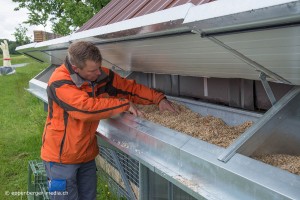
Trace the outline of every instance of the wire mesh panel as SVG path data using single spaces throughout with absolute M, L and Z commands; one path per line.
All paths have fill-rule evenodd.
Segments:
M 101 168 L 109 177 L 108 181 L 113 191 L 120 197 L 125 197 L 128 199 L 138 199 L 139 195 L 139 162 L 122 152 L 117 152 L 108 148 L 100 146 L 100 151 L 99 155 L 100 155 L 97 159 L 97 163 Z
M 98 168 L 98 173 L 101 178 L 101 181 L 104 181 L 107 185 L 109 189 L 109 190 L 113 195 L 118 197 L 118 199 L 123 200 L 127 199 L 129 200 L 131 198 L 127 195 L 129 194 L 108 174 L 107 173 L 104 169 L 100 168 Z M 97 199 L 103 199 L 100 197 L 100 198 L 97 195 Z M 104 199 L 108 196 L 103 195 L 106 196 L 103 198 Z M 101 196 L 103 194 L 97 194 Z M 102 192 L 104 191 L 99 191 Z
M 139 162 L 133 159 L 127 155 L 123 153 L 119 152 L 117 152 L 118 158 L 119 158 L 126 175 L 127 176 L 129 181 L 136 185 L 138 188 L 139 184 Z
M 174 185 L 166 179 L 158 174 L 152 171 L 138 161 L 134 159 L 130 156 L 120 150 L 117 150 L 114 148 L 99 146 L 100 150 L 99 156 L 95 159 L 97 164 L 100 168 L 99 172 L 106 177 L 107 181 L 112 192 L 122 199 L 127 199 L 132 200 L 136 199 L 151 200 L 177 200 L 181 199 L 188 200 L 194 200 L 196 199 L 181 189 Z

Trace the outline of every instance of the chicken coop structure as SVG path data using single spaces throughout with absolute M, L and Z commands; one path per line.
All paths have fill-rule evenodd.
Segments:
M 52 73 L 65 59 L 68 46 L 73 42 L 81 40 L 89 41 L 97 45 L 104 59 L 103 64 L 123 76 L 166 93 L 169 99 L 185 105 L 192 110 L 205 116 L 210 115 L 221 119 L 230 126 L 238 125 L 248 121 L 254 122 L 251 126 L 227 147 L 221 147 L 160 125 L 125 113 L 119 116 L 100 121 L 97 137 L 101 155 L 97 159 L 97 163 L 106 173 L 120 195 L 130 199 L 227 199 L 300 199 L 300 175 L 255 159 L 254 156 L 283 154 L 300 157 L 300 5 L 300 1 L 292 0 L 270 0 L 260 1 L 256 0 L 204 1 L 160 1 L 127 1 L 113 0 L 74 34 L 44 42 L 28 44 L 17 48 L 18 51 L 41 62 L 49 63 L 49 67 L 29 81 L 28 91 L 47 104 L 47 82 Z

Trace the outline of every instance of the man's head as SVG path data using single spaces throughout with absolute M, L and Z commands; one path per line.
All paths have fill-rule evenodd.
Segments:
M 82 77 L 87 80 L 91 81 L 95 81 L 100 74 L 101 74 L 100 69 L 100 68 L 102 61 L 102 57 L 100 52 L 98 48 L 93 44 L 89 42 L 82 41 L 71 44 L 68 50 L 68 57 L 70 62 L 72 66 L 72 69 Z

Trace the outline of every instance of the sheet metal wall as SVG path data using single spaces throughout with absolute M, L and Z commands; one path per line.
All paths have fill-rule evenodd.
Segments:
M 168 95 L 173 96 L 199 99 L 203 101 L 214 103 L 247 110 L 259 110 L 263 111 L 267 110 L 272 106 L 264 89 L 260 81 L 251 80 L 234 78 L 230 79 L 216 78 L 210 78 L 186 76 L 162 74 L 156 74 L 137 72 L 133 72 L 128 78 L 134 79 L 139 83 L 154 88 L 159 91 L 162 91 Z M 270 86 L 277 100 L 284 96 L 287 92 L 293 88 L 293 86 L 289 85 L 270 82 Z

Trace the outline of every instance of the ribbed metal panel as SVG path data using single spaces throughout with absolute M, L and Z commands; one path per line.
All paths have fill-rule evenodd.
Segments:
M 146 4 L 150 2 L 150 0 L 142 0 L 138 1 L 134 1 L 123 10 L 123 12 L 120 12 L 116 17 L 112 19 L 109 23 L 113 23 L 121 21 L 132 18 L 137 12 L 143 8 Z
M 116 0 L 112 0 L 109 4 L 102 9 L 92 18 L 81 27 L 77 32 L 78 32 L 95 28 L 105 25 L 114 23 L 140 16 L 162 10 L 177 6 L 182 5 L 186 3 L 192 3 L 195 5 L 199 5 L 205 3 L 211 2 L 211 0 L 130 0 L 126 1 Z
M 125 12 L 126 8 L 135 0 L 126 0 L 128 1 L 123 1 L 117 4 L 116 5 L 111 12 L 107 13 L 104 18 L 96 22 L 92 28 L 98 27 L 109 24 L 119 13 Z
M 87 30 L 93 28 L 94 28 L 94 24 L 96 23 L 105 17 L 108 13 L 113 12 L 113 10 L 118 3 L 122 1 L 120 0 L 113 0 L 103 8 L 100 11 L 102 12 L 99 12 L 95 15 L 80 28 L 77 32 L 84 31 L 82 30 Z
M 166 0 L 164 1 L 151 1 L 142 9 L 135 15 L 135 17 L 140 16 L 151 13 L 167 8 L 168 5 L 171 4 L 172 0 Z

